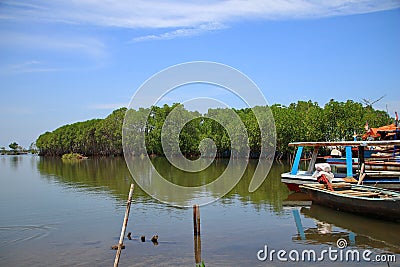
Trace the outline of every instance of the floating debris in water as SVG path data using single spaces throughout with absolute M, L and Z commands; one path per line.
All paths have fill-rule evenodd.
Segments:
M 151 239 L 151 241 L 152 241 L 154 245 L 158 245 L 158 235 L 154 235 Z
M 158 240 L 158 235 L 154 235 L 151 239 L 152 242 L 157 242 Z
M 111 246 L 111 249 L 114 250 L 118 250 L 118 245 L 115 245 Z M 121 249 L 125 249 L 125 245 L 123 245 L 122 244 Z

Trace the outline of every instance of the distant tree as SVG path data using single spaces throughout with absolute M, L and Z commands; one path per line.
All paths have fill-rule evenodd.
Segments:
M 33 154 L 34 154 L 38 152 L 38 149 L 36 145 L 36 142 L 32 142 L 29 147 L 29 152 Z
M 9 147 L 13 150 L 15 151 L 15 149 L 16 151 L 19 146 L 18 143 L 14 142 L 10 144 Z
M 6 148 L 4 147 L 2 147 L 0 148 L 1 154 L 5 154 L 6 150 Z

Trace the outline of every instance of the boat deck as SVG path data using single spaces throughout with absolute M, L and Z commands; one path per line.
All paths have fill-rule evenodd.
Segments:
M 351 183 L 333 183 L 332 186 L 335 191 L 330 191 L 325 184 L 305 184 L 304 187 L 309 187 L 314 188 L 331 193 L 334 193 L 351 197 L 360 197 L 384 199 L 391 198 L 400 198 L 400 194 L 399 193 L 386 190 L 382 190 L 378 188 L 366 187 L 362 187 L 350 184 Z

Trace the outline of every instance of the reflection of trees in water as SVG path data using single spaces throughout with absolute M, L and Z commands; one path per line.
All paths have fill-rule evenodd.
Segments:
M 81 187 L 96 191 L 108 191 L 119 198 L 125 200 L 130 185 L 133 181 L 125 162 L 124 158 L 118 157 L 112 158 L 93 158 L 86 160 L 73 162 L 63 161 L 57 158 L 41 158 L 38 161 L 38 169 L 41 174 L 73 187 Z M 251 193 L 247 190 L 258 162 L 255 160 L 250 160 L 246 170 L 242 178 L 239 182 L 227 195 L 222 198 L 221 202 L 227 204 L 232 203 L 235 199 L 241 202 L 245 205 L 252 204 L 258 212 L 263 209 L 270 209 L 277 212 L 281 212 L 282 201 L 287 197 L 288 192 L 285 185 L 280 182 L 280 174 L 288 170 L 288 166 L 281 164 L 274 164 L 267 178 L 257 191 Z M 214 161 L 210 167 L 199 173 L 190 173 L 179 170 L 169 164 L 166 158 L 158 157 L 151 160 L 157 171 L 171 182 L 177 184 L 185 186 L 197 186 L 209 183 L 216 179 L 225 169 L 229 161 L 221 159 Z M 134 173 L 136 179 L 141 179 L 146 183 L 151 184 L 151 180 L 154 170 L 139 157 L 135 157 L 132 161 Z M 141 198 L 141 201 L 149 201 L 152 199 L 136 185 L 134 196 L 135 199 Z M 173 194 L 176 192 L 162 192 L 166 194 Z
M 111 158 L 92 158 L 87 160 L 73 161 L 64 161 L 58 158 L 45 158 L 41 157 L 37 164 L 37 167 L 41 174 L 50 179 L 54 179 L 68 186 L 80 188 L 86 188 L 87 190 L 99 192 L 104 191 L 110 192 L 118 198 L 126 200 L 127 194 L 133 181 L 123 158 L 119 157 Z M 139 187 L 135 187 L 134 198 L 144 198 L 148 200 L 149 198 Z
M 11 155 L 9 156 L 10 158 L 10 167 L 13 169 L 18 169 L 18 167 L 20 163 L 23 159 L 22 157 L 24 156 L 20 155 Z
M 254 172 L 257 166 L 257 160 L 250 160 L 244 175 L 235 188 L 226 195 L 222 201 L 226 203 L 235 198 L 240 200 L 245 205 L 252 204 L 258 212 L 264 208 L 267 208 L 273 211 L 280 213 L 282 212 L 282 201 L 287 198 L 288 192 L 287 188 L 280 180 L 281 173 L 287 171 L 289 167 L 287 165 L 275 163 L 273 164 L 267 177 L 261 185 L 254 193 L 249 193 L 248 188 Z
M 177 185 L 193 187 L 196 186 L 200 186 L 209 183 L 213 181 L 221 175 L 225 169 L 229 161 L 225 159 L 218 159 L 213 162 L 209 167 L 202 171 L 198 172 L 188 172 L 181 170 L 170 164 L 166 158 L 162 157 L 156 157 L 151 161 L 156 170 L 167 180 Z M 143 164 L 143 161 L 137 160 L 134 164 Z
M 285 185 L 280 182 L 280 174 L 288 169 L 288 166 L 281 164 L 274 164 L 267 178 L 261 186 L 254 193 L 249 193 L 248 188 L 257 164 L 257 160 L 250 160 L 247 165 L 247 168 L 242 178 L 234 188 L 220 200 L 224 204 L 231 204 L 237 199 L 245 205 L 250 204 L 254 205 L 255 209 L 258 211 L 265 208 L 278 212 L 282 211 L 282 201 L 287 197 L 288 191 Z M 195 186 L 204 185 L 212 182 L 220 175 L 224 172 L 228 163 L 227 159 L 218 159 L 214 161 L 210 167 L 198 173 L 191 173 L 178 170 L 169 164 L 166 158 L 154 158 L 152 162 L 159 173 L 175 184 L 187 186 Z M 135 178 L 140 180 L 146 186 L 157 186 L 156 182 L 152 179 L 154 172 L 150 165 L 136 157 L 132 159 L 131 163 L 135 172 Z M 178 191 L 168 191 L 160 185 L 160 189 L 157 193 L 170 196 L 178 193 Z M 220 187 L 215 187 L 211 186 L 207 188 L 210 189 L 211 193 L 218 194 Z M 241 163 L 247 164 L 243 161 L 239 161 L 235 164 L 233 169 L 238 168 Z M 182 196 L 182 199 L 193 197 L 194 196 Z

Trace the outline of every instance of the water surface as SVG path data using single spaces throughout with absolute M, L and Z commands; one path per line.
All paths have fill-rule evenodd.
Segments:
M 133 181 L 123 158 L 97 158 L 74 162 L 28 155 L 14 156 L 0 156 L 0 266 L 112 266 L 116 252 L 109 248 L 118 242 L 129 187 Z M 271 249 L 299 250 L 312 249 L 320 251 L 331 246 L 335 248 L 338 238 L 346 238 L 350 248 L 363 250 L 369 249 L 375 253 L 400 253 L 400 224 L 361 217 L 316 206 L 286 206 L 289 193 L 285 185 L 280 182 L 280 174 L 290 168 L 285 163 L 275 163 L 264 183 L 256 192 L 249 193 L 247 189 L 257 162 L 250 161 L 244 176 L 234 189 L 221 199 L 200 208 L 201 218 L 201 257 L 207 266 L 280 266 L 286 263 L 275 260 L 262 262 L 257 259 L 257 252 L 266 245 Z M 152 199 L 136 185 L 127 232 L 132 232 L 133 240 L 125 240 L 126 249 L 122 251 L 120 266 L 195 266 L 193 234 L 192 210 L 169 206 Z M 155 158 L 153 163 L 157 170 L 164 173 L 177 184 L 192 185 L 185 174 L 171 168 L 164 158 Z M 224 169 L 227 163 L 223 160 L 219 160 L 198 177 L 208 182 L 218 176 Z M 288 262 L 294 266 L 342 266 L 344 262 L 323 262 L 301 263 Z M 349 265 L 387 266 L 387 263 L 361 262 Z M 294 217 L 299 215 L 304 234 L 299 233 Z M 155 234 L 159 235 L 159 243 L 156 247 L 149 239 Z M 138 239 L 145 234 L 147 241 L 143 243 Z M 143 171 L 142 175 L 146 175 L 146 168 L 137 168 Z M 394 266 L 399 263 L 390 263 Z

